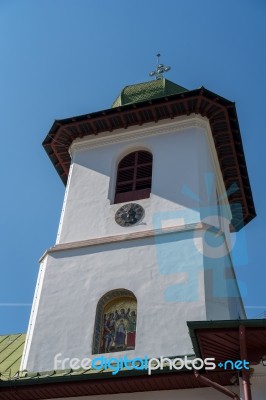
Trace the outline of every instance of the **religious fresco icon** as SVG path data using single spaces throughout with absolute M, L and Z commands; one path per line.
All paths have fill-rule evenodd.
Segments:
M 131 297 L 116 298 L 104 307 L 101 334 L 100 349 L 100 353 L 106 353 L 118 351 L 132 350 L 135 349 L 136 331 L 137 309 L 137 301 Z

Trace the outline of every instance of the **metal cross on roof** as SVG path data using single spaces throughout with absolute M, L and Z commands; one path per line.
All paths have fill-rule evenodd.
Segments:
M 164 64 L 160 64 L 159 61 L 159 57 L 160 59 L 161 54 L 158 53 L 157 56 L 157 66 L 156 70 L 149 73 L 149 76 L 155 76 L 155 78 L 156 80 L 163 79 L 163 73 L 168 71 L 172 68 L 169 66 L 164 66 Z

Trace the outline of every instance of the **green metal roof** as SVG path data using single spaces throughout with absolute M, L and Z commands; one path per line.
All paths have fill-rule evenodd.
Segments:
M 97 369 L 92 368 L 88 369 L 83 369 L 81 368 L 73 370 L 74 369 L 56 370 L 38 372 L 20 371 L 20 365 L 25 342 L 26 334 L 18 334 L 16 335 L 8 335 L 0 336 L 0 387 L 8 385 L 8 382 L 16 381 L 16 384 L 48 383 L 49 382 L 62 382 L 71 380 L 94 379 L 98 379 L 114 377 L 113 373 L 114 369 L 109 368 Z M 116 376 L 132 376 L 145 375 L 147 374 L 147 370 L 128 369 L 128 368 L 122 366 Z M 158 372 L 163 373 L 169 371 L 168 365 L 164 365 L 164 368 Z M 196 357 L 193 353 L 192 355 L 187 355 L 187 360 L 192 360 Z M 185 356 L 170 356 L 171 359 L 177 358 L 182 358 Z M 179 370 L 184 371 L 185 367 Z
M 0 387 L 7 386 L 11 381 L 16 381 L 16 384 L 24 384 L 29 385 L 34 383 L 62 382 L 71 380 L 96 379 L 100 379 L 114 377 L 112 369 L 104 369 L 98 370 L 92 368 L 88 370 L 81 369 L 75 370 L 70 369 L 38 372 L 19 371 L 26 334 L 15 334 L 0 336 Z M 197 338 L 196 330 L 201 329 L 210 329 L 210 330 L 222 328 L 237 328 L 241 325 L 251 328 L 251 327 L 266 328 L 266 320 L 227 320 L 223 321 L 193 321 L 187 322 L 195 354 L 188 355 L 187 358 L 191 360 L 197 357 L 202 357 Z M 129 370 L 123 367 L 116 376 L 134 376 L 147 374 L 147 370 Z M 168 365 L 163 368 L 164 369 L 157 372 L 163 373 L 169 371 Z M 183 358 L 183 356 L 170 357 L 171 358 Z M 181 368 L 180 372 L 184 371 Z
M 2 377 L 6 377 L 7 379 L 12 377 L 16 374 L 20 367 L 21 360 L 24 346 L 25 342 L 26 334 L 15 334 L 11 335 L 1 335 L 0 338 L 0 381 Z
M 14 380 L 18 383 L 19 380 L 23 384 L 41 383 L 54 382 L 59 382 L 72 380 L 93 379 L 106 379 L 110 378 L 126 376 L 130 376 L 147 375 L 147 370 L 130 369 L 125 367 L 121 368 L 120 366 L 119 372 L 113 375 L 114 369 L 109 368 L 97 369 L 91 368 L 86 370 L 81 368 L 73 370 L 74 369 L 57 370 L 38 372 L 19 371 L 17 370 L 15 375 L 10 377 L 5 374 L 0 374 L 0 386 L 6 386 L 4 382 L 9 382 Z M 171 372 L 169 366 L 165 363 L 162 369 L 155 372 L 161 374 L 162 373 Z M 188 355 L 187 358 L 188 362 L 195 359 L 195 355 Z M 177 356 L 168 358 L 172 359 L 179 358 L 184 358 L 184 356 Z M 182 372 L 186 371 L 186 367 L 183 367 L 178 370 Z M 174 364 L 178 365 L 178 361 Z M 156 366 L 154 362 L 152 363 Z
M 159 79 L 155 80 L 146 82 L 127 86 L 123 89 L 112 105 L 112 109 L 113 108 L 125 105 L 159 98 L 188 91 L 188 90 L 166 79 Z
M 92 369 L 85 370 L 81 368 L 76 370 L 69 369 L 63 370 L 57 370 L 40 372 L 34 371 L 35 372 L 21 371 L 20 368 L 23 350 L 25 344 L 26 334 L 14 334 L 10 335 L 0 335 L 0 387 L 10 384 L 8 382 L 16 381 L 16 384 L 26 384 L 56 382 L 62 382 L 70 380 L 94 379 L 98 379 L 114 377 L 112 369 L 101 369 L 101 370 L 90 368 Z M 147 374 L 147 370 L 135 370 L 137 369 L 129 370 L 125 367 L 119 370 L 118 376 L 134 376 Z M 168 371 L 169 369 L 166 365 L 161 372 L 162 373 Z M 187 359 L 194 359 L 195 355 L 188 355 Z M 182 358 L 184 356 L 178 356 Z

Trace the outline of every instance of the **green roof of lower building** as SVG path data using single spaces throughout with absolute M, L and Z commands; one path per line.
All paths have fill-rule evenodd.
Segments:
M 10 335 L 1 335 L 0 338 L 0 376 L 3 376 L 9 378 L 13 377 L 19 370 L 24 346 L 25 342 L 26 334 L 12 334 Z
M 29 385 L 33 383 L 63 382 L 68 380 L 97 379 L 126 376 L 130 376 L 147 375 L 147 370 L 129 369 L 125 366 L 119 369 L 118 373 L 114 375 L 113 373 L 117 366 L 115 363 L 115 369 L 110 367 L 97 369 L 93 368 L 87 369 L 72 369 L 45 371 L 40 372 L 36 371 L 21 371 L 20 367 L 24 345 L 25 344 L 26 334 L 15 334 L 11 335 L 4 335 L 0 336 L 0 388 L 10 384 L 10 382 L 15 381 L 16 385 L 21 384 Z M 241 324 L 248 328 L 260 328 L 265 330 L 261 332 L 261 341 L 255 345 L 261 347 L 262 353 L 265 334 L 266 323 L 266 319 L 253 319 L 251 320 L 202 321 L 193 321 L 187 322 L 189 329 L 195 354 L 190 354 L 186 356 L 188 360 L 192 360 L 196 357 L 202 357 L 199 347 L 195 330 L 200 329 L 213 331 L 219 328 L 232 329 L 238 329 Z M 155 372 L 158 373 L 171 372 L 168 365 L 164 365 L 164 368 Z M 170 359 L 181 358 L 185 356 L 171 356 Z M 179 372 L 186 370 L 184 367 Z
M 165 97 L 170 95 L 182 93 L 188 90 L 166 79 L 159 79 L 155 80 L 137 84 L 126 86 L 121 92 L 112 105 L 112 108 L 134 103 L 139 102 Z
M 147 368 L 142 368 L 132 367 L 128 360 L 127 366 L 119 364 L 119 370 L 117 370 L 117 362 L 112 362 L 108 367 L 104 367 L 83 369 L 84 368 L 74 369 L 54 370 L 37 372 L 33 372 L 25 370 L 19 370 L 19 364 L 17 370 L 13 369 L 12 376 L 10 370 L 8 370 L 4 373 L 0 373 L 0 388 L 8 386 L 8 382 L 16 381 L 16 384 L 27 385 L 38 383 L 60 382 L 91 379 L 105 379 L 117 377 L 147 375 L 148 373 Z M 157 361 L 151 361 L 154 368 L 152 371 L 156 371 L 156 373 L 162 374 L 168 372 L 177 371 L 174 369 L 170 368 L 166 361 L 163 365 L 163 368 L 157 371 Z M 195 354 L 186 356 L 187 361 L 192 362 L 195 358 Z M 170 359 L 175 359 L 177 358 L 184 359 L 185 356 L 171 356 Z M 186 367 L 181 365 L 179 372 L 186 371 Z M 177 360 L 174 365 L 178 365 Z M 143 360 L 143 366 L 145 361 Z
M 93 379 L 114 377 L 114 368 L 108 368 L 94 369 L 96 368 L 84 369 L 81 368 L 76 370 L 70 369 L 60 370 L 44 371 L 40 372 L 36 371 L 25 371 L 20 370 L 20 366 L 24 347 L 26 338 L 26 334 L 13 334 L 9 335 L 0 335 L 0 388 L 4 386 L 9 382 L 16 381 L 16 384 L 20 383 L 29 384 L 33 383 L 63 381 L 81 379 Z M 122 367 L 117 374 L 119 376 L 143 375 L 147 374 L 147 370 L 128 369 L 127 367 Z M 193 359 L 195 355 L 188 355 L 187 359 Z M 166 365 L 161 372 L 165 372 L 168 368 Z
M 114 371 L 116 370 L 117 366 L 106 368 L 96 368 L 84 369 L 80 368 L 75 370 L 71 369 L 57 370 L 38 372 L 21 371 L 20 367 L 26 336 L 26 334 L 14 334 L 10 335 L 0 335 L 0 387 L 2 387 L 9 382 L 15 381 L 17 382 L 28 384 L 39 382 L 62 381 L 80 379 L 93 379 L 114 377 Z M 115 373 L 115 375 L 122 376 L 140 375 L 147 374 L 147 370 L 140 370 L 128 368 L 124 366 L 119 368 L 119 372 Z M 195 355 L 188 355 L 187 359 L 193 359 Z M 168 370 L 168 366 L 164 366 L 163 371 L 159 372 L 164 372 Z

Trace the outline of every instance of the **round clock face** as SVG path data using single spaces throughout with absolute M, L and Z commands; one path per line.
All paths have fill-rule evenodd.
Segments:
M 144 216 L 144 211 L 143 207 L 138 204 L 134 203 L 129 203 L 119 208 L 115 215 L 115 219 L 116 223 L 123 227 L 128 227 L 136 224 L 142 220 Z

